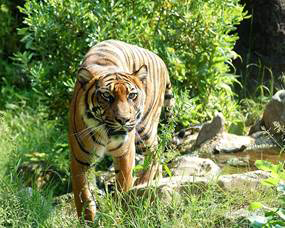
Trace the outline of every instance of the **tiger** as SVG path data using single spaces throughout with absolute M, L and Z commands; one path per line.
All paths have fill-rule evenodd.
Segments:
M 112 157 L 115 170 L 116 181 L 118 189 L 124 192 L 129 190 L 132 186 L 142 184 L 152 180 L 155 176 L 158 169 L 158 162 L 154 157 L 148 169 L 144 170 L 134 182 L 132 171 L 135 165 L 135 151 L 142 151 L 146 155 L 154 154 L 158 144 L 157 130 L 163 105 L 169 110 L 173 107 L 173 97 L 170 79 L 166 65 L 160 57 L 149 50 L 117 40 L 105 40 L 91 47 L 84 57 L 79 67 L 69 111 L 69 126 L 68 135 L 70 150 L 70 163 L 72 187 L 78 217 L 85 220 L 94 221 L 96 210 L 96 204 L 89 186 L 90 184 L 87 177 L 88 170 L 93 167 L 98 158 L 108 154 Z

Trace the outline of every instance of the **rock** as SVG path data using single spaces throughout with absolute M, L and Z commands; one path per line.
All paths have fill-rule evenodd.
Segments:
M 262 216 L 264 215 L 264 211 L 260 209 L 255 211 L 250 211 L 246 208 L 242 208 L 235 210 L 226 212 L 224 216 L 225 218 L 231 221 L 235 221 L 239 223 L 239 224 L 242 222 L 244 226 L 241 227 L 250 227 L 250 223 L 249 218 L 255 216 Z
M 214 148 L 214 153 L 229 153 L 240 152 L 244 150 L 250 145 L 254 144 L 255 140 L 255 139 L 249 136 L 241 136 L 227 133 L 223 133 L 217 140 L 216 144 Z
M 198 176 L 200 177 L 205 176 L 211 178 L 217 177 L 220 173 L 221 170 L 219 166 L 215 164 L 212 160 L 208 159 L 200 158 L 189 155 L 185 155 L 179 157 L 172 162 L 171 167 L 172 174 L 175 176 Z
M 201 129 L 201 125 L 194 125 L 196 126 L 191 126 L 185 129 L 181 129 L 178 133 L 175 134 L 172 140 L 172 144 L 176 146 L 180 146 L 182 144 L 191 144 L 191 147 L 195 142 L 197 138 L 198 134 L 198 133 Z
M 216 183 L 226 191 L 253 191 L 257 190 L 261 188 L 260 180 L 266 179 L 270 176 L 270 172 L 260 171 L 253 171 L 247 173 L 239 174 L 225 175 L 221 176 L 215 181 L 209 176 L 175 176 L 159 179 L 161 180 L 156 180 L 133 187 L 127 194 L 132 198 L 140 196 L 141 197 L 150 197 L 150 199 L 158 196 L 163 202 L 168 204 L 174 200 L 177 202 L 183 200 L 183 194 L 189 190 L 189 186 L 194 187 L 198 189 L 205 189 L 208 185 L 212 183 Z
M 247 162 L 244 158 L 239 158 L 235 157 L 233 158 L 232 158 L 228 160 L 227 159 L 227 164 L 232 166 L 239 167 L 247 167 L 249 166 L 249 162 L 247 158 Z
M 238 174 L 226 175 L 220 176 L 218 180 L 218 184 L 225 190 L 230 191 L 236 191 L 240 190 L 242 191 L 249 190 L 253 191 L 256 190 L 261 187 L 260 180 L 266 179 L 266 178 L 270 177 L 270 173 L 265 171 L 257 170 L 258 171 L 253 171 L 245 173 Z
M 252 136 L 253 134 L 257 132 L 264 131 L 265 129 L 263 120 L 259 119 L 254 123 L 255 124 L 251 126 L 249 131 L 248 135 Z
M 212 178 L 206 177 L 186 176 L 173 176 L 171 177 L 163 178 L 159 180 L 156 180 L 133 187 L 131 191 L 143 191 L 143 192 L 147 190 L 147 188 L 156 188 L 161 189 L 165 187 L 172 189 L 177 192 L 180 192 L 186 188 L 189 184 L 194 183 L 196 187 L 197 186 L 205 186 L 210 182 L 212 181 Z
M 224 118 L 222 114 L 220 113 L 219 113 L 213 118 L 212 122 L 208 122 L 203 125 L 199 133 L 196 141 L 195 144 L 196 147 L 200 146 L 203 143 L 207 141 L 212 139 L 223 132 L 224 132 Z
M 261 119 L 256 121 L 256 123 L 250 128 L 249 135 L 252 135 L 257 132 L 264 131 L 268 130 L 271 134 L 275 135 L 280 134 L 280 130 L 276 127 L 279 125 L 280 126 L 279 128 L 285 127 L 285 90 L 279 90 L 266 105 Z
M 177 202 L 182 200 L 181 195 L 174 189 L 169 186 L 162 186 L 157 192 L 158 196 L 160 196 L 160 198 L 164 203 L 168 203 L 172 202 L 172 200 L 178 201 Z
M 262 120 L 264 124 L 266 129 L 270 131 L 273 135 L 279 133 L 277 128 L 276 130 L 276 123 L 273 122 L 278 122 L 281 126 L 285 127 L 285 90 L 280 90 L 273 96 L 271 100 L 266 106 L 263 115 Z
M 201 186 L 205 187 L 214 180 L 208 176 L 173 176 L 171 177 L 163 178 L 159 180 L 156 180 L 133 187 L 131 191 L 136 192 L 145 192 L 149 188 L 155 188 L 160 189 L 164 188 L 167 189 L 171 189 L 179 193 L 180 193 L 190 184 L 195 184 L 195 186 Z M 258 171 L 253 171 L 241 174 L 223 175 L 218 178 L 217 183 L 225 190 L 230 191 L 243 190 L 241 191 L 255 190 L 260 187 L 261 187 L 260 180 L 266 179 L 266 178 L 270 177 L 270 173 L 268 172 L 257 170 Z M 168 192 L 173 192 L 169 190 Z

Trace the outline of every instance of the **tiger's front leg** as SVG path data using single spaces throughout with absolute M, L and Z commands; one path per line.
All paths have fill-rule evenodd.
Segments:
M 119 190 L 126 192 L 127 191 L 133 186 L 133 180 L 132 171 L 135 164 L 135 147 L 133 143 L 129 148 L 128 152 L 121 156 L 117 157 L 113 157 L 114 164 L 116 176 L 116 180 Z
M 154 141 L 148 140 L 152 142 L 150 143 L 148 141 L 144 142 L 147 143 L 151 144 L 153 146 L 148 147 L 146 146 L 142 149 L 144 152 L 145 159 L 149 161 L 148 167 L 147 167 L 138 174 L 138 177 L 135 182 L 135 186 L 138 185 L 146 183 L 148 183 L 154 179 L 157 175 L 159 171 L 159 164 L 158 159 L 156 154 L 157 148 L 157 139 L 156 136 Z
M 78 163 L 74 158 L 72 158 L 71 163 L 71 164 L 72 185 L 77 213 L 79 218 L 84 218 L 85 220 L 94 221 L 96 212 L 96 204 L 94 199 L 93 198 L 91 190 L 88 182 L 88 178 L 87 175 L 89 167 L 86 166 Z

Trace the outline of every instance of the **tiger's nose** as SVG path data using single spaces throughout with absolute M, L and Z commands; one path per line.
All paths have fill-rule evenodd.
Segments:
M 124 117 L 115 117 L 116 121 L 122 125 L 124 125 L 130 121 L 130 118 Z

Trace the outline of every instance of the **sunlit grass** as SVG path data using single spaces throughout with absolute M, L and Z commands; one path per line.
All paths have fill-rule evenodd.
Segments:
M 46 153 L 46 160 L 56 165 L 69 175 L 68 168 L 63 168 L 68 165 L 68 154 L 60 157 L 57 152 L 59 145 L 66 143 L 65 133 L 60 130 L 58 121 L 48 120 L 44 114 L 29 110 L 24 112 L 10 110 L 1 112 L 0 151 L 0 226 L 7 227 L 84 227 L 79 222 L 76 215 L 74 206 L 67 202 L 55 204 L 55 193 L 52 185 L 42 190 L 37 189 L 33 186 L 29 188 L 23 184 L 21 173 L 16 175 L 16 170 L 23 160 L 29 161 L 26 155 L 32 152 Z M 247 227 L 248 223 L 244 220 L 236 221 L 225 218 L 227 213 L 243 208 L 247 208 L 250 202 L 257 201 L 272 205 L 276 203 L 276 193 L 272 190 L 265 191 L 226 192 L 214 183 L 208 186 L 190 186 L 177 198 L 165 200 L 158 192 L 153 189 L 143 196 L 139 196 L 132 192 L 124 193 L 107 194 L 102 197 L 97 197 L 98 210 L 95 224 L 88 224 L 92 227 Z M 69 153 L 63 149 L 62 153 Z M 58 163 L 66 163 L 61 165 Z

